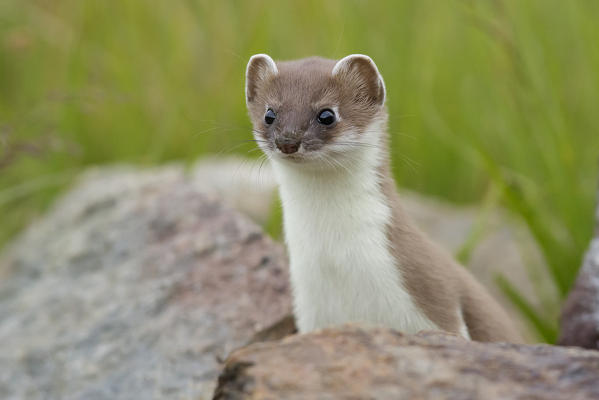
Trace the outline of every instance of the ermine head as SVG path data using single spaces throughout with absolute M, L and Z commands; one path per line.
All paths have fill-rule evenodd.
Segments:
M 295 61 L 275 62 L 268 55 L 258 54 L 250 58 L 246 73 L 246 102 L 254 128 L 254 135 L 261 149 L 271 158 L 292 162 L 316 164 L 323 167 L 336 164 L 345 159 L 349 159 L 356 153 L 379 145 L 382 125 L 386 123 L 385 88 L 382 77 L 373 61 L 366 55 L 350 55 L 338 61 L 319 58 L 308 58 Z

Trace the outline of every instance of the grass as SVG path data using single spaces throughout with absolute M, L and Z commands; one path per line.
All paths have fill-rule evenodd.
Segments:
M 174 160 L 191 161 L 204 153 L 246 153 L 252 146 L 239 143 L 251 136 L 243 99 L 243 73 L 249 55 L 264 51 L 281 60 L 317 54 L 337 58 L 356 52 L 372 55 L 387 82 L 394 171 L 402 186 L 459 203 L 484 203 L 488 193 L 497 193 L 498 201 L 524 220 L 542 249 L 559 299 L 542 299 L 536 307 L 511 289 L 508 276 L 497 280 L 532 323 L 542 340 L 555 341 L 557 307 L 573 282 L 591 233 L 599 147 L 599 45 L 599 3 L 594 1 L 428 0 L 374 2 L 337 0 L 292 2 L 188 1 L 159 2 L 79 0 L 4 0 L 0 5 L 0 243 L 4 243 L 27 223 L 41 213 L 85 166 L 122 161 L 148 165 Z

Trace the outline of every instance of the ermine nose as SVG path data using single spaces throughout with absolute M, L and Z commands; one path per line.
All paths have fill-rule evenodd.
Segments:
M 275 140 L 275 144 L 280 151 L 286 154 L 291 154 L 297 152 L 299 148 L 301 143 L 301 139 L 297 138 L 277 137 Z

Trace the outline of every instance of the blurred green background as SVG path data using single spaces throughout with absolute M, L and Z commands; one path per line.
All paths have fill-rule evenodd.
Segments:
M 542 249 L 559 297 L 545 307 L 533 307 L 509 284 L 509 277 L 498 277 L 498 283 L 530 321 L 544 341 L 556 340 L 556 307 L 572 283 L 592 232 L 599 149 L 599 2 L 551 0 L 523 1 L 481 0 L 345 1 L 337 0 L 292 2 L 88 0 L 1 0 L 0 9 L 0 246 L 33 218 L 41 213 L 83 167 L 121 161 L 149 165 L 174 160 L 189 162 L 206 153 L 245 154 L 254 147 L 241 141 L 252 137 L 243 98 L 244 68 L 250 55 L 264 51 L 276 59 L 292 59 L 316 54 L 336 59 L 351 53 L 367 53 L 377 62 L 387 84 L 395 175 L 402 186 L 458 203 L 498 202 L 525 221 Z

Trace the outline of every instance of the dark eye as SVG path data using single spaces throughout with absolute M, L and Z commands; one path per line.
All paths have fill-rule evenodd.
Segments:
M 264 117 L 265 123 L 269 125 L 273 123 L 276 117 L 276 116 L 275 112 L 271 109 L 268 109 Z
M 320 112 L 318 116 L 318 122 L 321 124 L 326 125 L 330 125 L 334 123 L 336 119 L 335 115 L 333 111 L 329 109 L 325 109 L 321 111 Z

